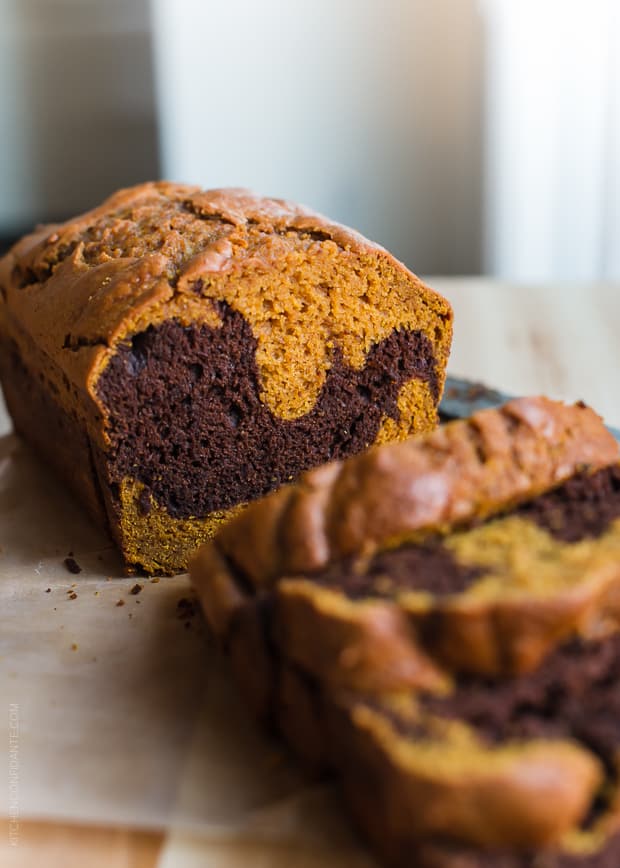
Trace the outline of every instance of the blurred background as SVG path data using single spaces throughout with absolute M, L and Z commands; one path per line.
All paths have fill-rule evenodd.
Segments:
M 265 0 L 0 0 L 0 244 L 4 245 L 37 222 L 62 219 L 91 206 L 118 187 L 157 177 L 215 186 L 249 186 L 258 192 L 297 199 L 362 230 L 422 274 L 486 274 L 517 281 L 620 279 L 620 5 L 612 0 L 315 0 L 311 3 Z

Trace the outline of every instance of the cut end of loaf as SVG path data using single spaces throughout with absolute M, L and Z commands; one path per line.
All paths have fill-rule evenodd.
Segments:
M 16 245 L 0 264 L 4 292 L 0 321 L 7 350 L 2 368 L 12 414 L 19 428 L 66 478 L 99 519 L 103 515 L 130 568 L 173 572 L 185 569 L 188 555 L 240 506 L 296 478 L 302 470 L 435 426 L 452 334 L 452 312 L 449 304 L 382 249 L 355 233 L 297 205 L 236 190 L 207 191 L 163 182 L 123 190 L 92 211 L 60 226 L 43 228 Z M 70 417 L 83 436 L 80 446 L 66 444 L 66 455 L 31 429 L 37 387 L 56 404 L 53 414 Z M 9 382 L 16 358 L 34 387 L 12 391 Z M 80 473 L 72 473 L 68 459 L 73 449 Z

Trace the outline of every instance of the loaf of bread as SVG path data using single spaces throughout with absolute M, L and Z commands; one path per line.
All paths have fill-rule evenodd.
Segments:
M 356 823 L 386 864 L 408 868 L 612 868 L 620 855 L 620 471 L 618 445 L 592 410 L 539 398 L 519 400 L 424 435 L 306 473 L 299 482 L 256 503 L 220 531 L 193 559 L 191 573 L 207 616 L 255 713 L 278 729 L 307 765 L 336 773 Z
M 449 304 L 382 249 L 353 232 L 296 205 L 235 190 L 210 190 L 153 182 L 117 193 L 96 209 L 62 225 L 44 227 L 21 241 L 0 261 L 0 375 L 14 426 L 57 471 L 119 544 L 128 570 L 171 573 L 185 568 L 189 553 L 246 503 L 295 478 L 304 469 L 363 450 L 371 445 L 435 427 L 451 339 L 452 313 Z

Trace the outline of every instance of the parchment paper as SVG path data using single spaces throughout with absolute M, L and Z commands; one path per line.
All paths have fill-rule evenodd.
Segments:
M 254 855 L 252 864 L 279 864 L 272 848 L 277 843 L 283 864 L 291 864 L 289 848 L 308 848 L 318 857 L 303 864 L 325 864 L 325 847 L 338 864 L 371 864 L 352 837 L 333 791 L 328 786 L 308 786 L 280 746 L 259 732 L 241 704 L 225 667 L 211 646 L 201 615 L 178 601 L 192 597 L 187 575 L 156 581 L 123 577 L 119 557 L 108 538 L 92 525 L 79 506 L 11 430 L 4 408 L 0 408 L 0 694 L 4 703 L 0 736 L 8 744 L 9 713 L 17 709 L 19 733 L 19 817 L 26 818 L 172 830 L 160 864 L 179 866 L 200 864 L 201 840 L 218 838 L 225 851 L 226 842 L 247 840 Z M 63 563 L 70 555 L 82 570 L 73 575 Z M 8 798 L 3 787 L 4 811 L 8 812 Z M 136 595 L 130 590 L 138 583 L 143 587 Z

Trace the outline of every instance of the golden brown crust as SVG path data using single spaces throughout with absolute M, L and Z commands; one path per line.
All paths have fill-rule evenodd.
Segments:
M 305 473 L 297 484 L 250 506 L 245 512 L 218 533 L 216 544 L 256 587 L 268 584 L 281 577 L 317 571 L 333 560 L 349 554 L 367 554 L 378 548 L 414 538 L 419 532 L 445 528 L 503 510 L 567 479 L 583 467 L 600 468 L 618 459 L 618 445 L 594 411 L 582 405 L 569 406 L 542 397 L 513 400 L 499 409 L 486 410 L 467 420 L 452 422 L 427 435 L 378 447 L 352 459 Z
M 446 676 L 441 665 L 426 650 L 407 614 L 396 605 L 378 600 L 350 601 L 340 594 L 303 580 L 283 580 L 275 589 L 272 633 L 283 655 L 331 689 L 347 689 L 365 692 L 388 691 L 406 686 L 438 690 L 446 683 Z
M 208 576 L 209 593 L 201 597 L 201 603 L 207 620 L 216 638 L 221 641 L 227 637 L 233 617 L 237 611 L 247 603 L 253 602 L 256 598 L 254 594 L 249 594 L 236 582 L 231 574 L 230 566 L 218 550 L 213 545 L 204 545 L 194 554 L 190 563 L 193 577 L 198 574 Z
M 446 300 L 428 288 L 382 248 L 349 229 L 294 203 L 255 196 L 246 190 L 204 190 L 190 186 L 157 181 L 119 191 L 96 208 L 64 224 L 42 227 L 16 244 L 0 262 L 0 284 L 4 303 L 0 307 L 16 334 L 23 333 L 24 353 L 31 342 L 58 367 L 48 372 L 62 391 L 67 391 L 63 376 L 83 394 L 73 405 L 88 397 L 92 412 L 106 413 L 96 396 L 96 382 L 120 342 L 149 326 L 173 317 L 186 324 L 203 321 L 215 327 L 221 322 L 213 300 L 225 298 L 249 319 L 259 343 L 258 360 L 265 379 L 278 378 L 278 371 L 287 367 L 289 379 L 303 376 L 294 360 L 296 335 L 284 336 L 280 350 L 284 357 L 280 365 L 269 367 L 271 321 L 242 282 L 284 263 L 293 276 L 312 244 L 320 262 L 322 254 L 329 272 L 329 254 L 342 249 L 354 278 L 356 257 L 368 257 L 404 280 L 402 290 L 388 288 L 378 278 L 366 288 L 374 297 L 367 304 L 356 298 L 349 309 L 340 303 L 328 314 L 317 309 L 322 293 L 309 293 L 301 301 L 321 319 L 332 322 L 333 330 L 315 351 L 324 355 L 330 338 L 340 345 L 348 362 L 359 368 L 371 345 L 385 336 L 381 320 L 387 324 L 387 333 L 399 325 L 423 328 L 436 348 L 439 385 L 442 389 L 451 337 L 452 310 Z M 278 414 L 290 419 L 304 411 L 287 406 L 282 382 L 272 395 L 267 387 L 265 396 Z M 372 314 L 374 304 L 385 313 L 388 302 L 394 307 L 383 317 Z M 338 316 L 349 325 L 340 334 Z M 364 328 L 356 327 L 353 317 L 360 317 Z M 221 288 L 235 282 L 229 293 Z M 317 395 L 308 395 L 309 408 Z M 316 362 L 320 367 L 326 360 L 317 356 Z

